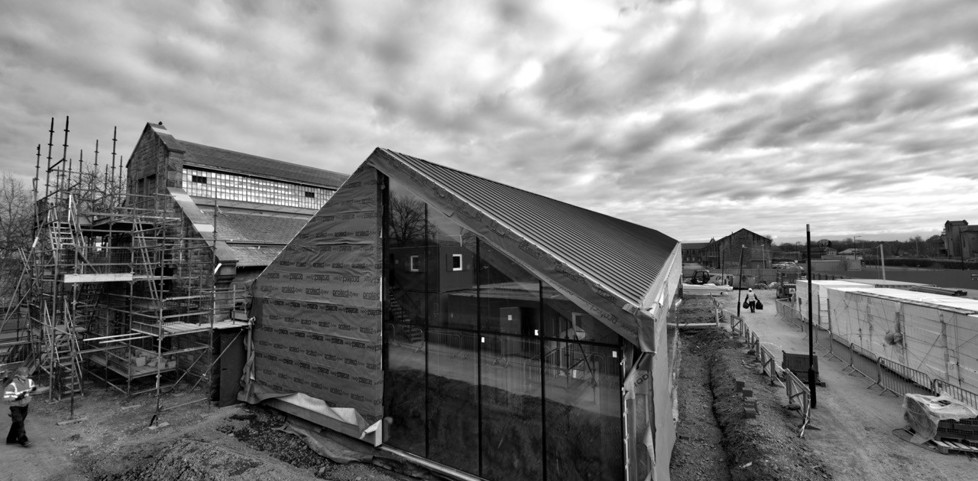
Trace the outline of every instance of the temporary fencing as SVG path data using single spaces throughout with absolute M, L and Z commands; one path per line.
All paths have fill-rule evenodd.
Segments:
M 785 376 L 785 385 L 789 403 L 793 405 L 798 397 L 798 403 L 801 409 L 803 420 L 800 433 L 800 437 L 804 435 L 804 431 L 810 421 L 811 399 L 811 394 L 808 386 L 797 377 L 794 373 L 789 370 L 784 370 Z
M 883 390 L 880 394 L 887 392 L 900 396 L 910 393 L 926 394 L 929 395 L 933 394 L 932 389 L 932 381 L 927 374 L 882 357 L 877 359 L 877 379 L 876 384 L 880 385 Z
M 964 403 L 978 410 L 978 394 L 947 382 L 940 379 L 935 379 L 932 383 L 932 388 L 933 392 L 939 394 L 943 393 Z

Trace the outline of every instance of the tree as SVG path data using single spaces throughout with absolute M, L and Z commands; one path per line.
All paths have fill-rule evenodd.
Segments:
M 0 172 L 0 296 L 4 305 L 12 294 L 24 266 L 18 255 L 18 250 L 28 251 L 31 245 L 34 222 L 33 218 L 32 197 L 25 184 L 6 172 Z
M 426 222 L 424 202 L 412 197 L 392 195 L 390 199 L 390 235 L 393 245 L 400 246 L 414 245 L 424 242 Z

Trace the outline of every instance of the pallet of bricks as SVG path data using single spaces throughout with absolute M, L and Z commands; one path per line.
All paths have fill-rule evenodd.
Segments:
M 971 419 L 951 420 L 940 420 L 937 427 L 937 432 L 934 443 L 941 452 L 946 454 L 953 451 L 957 451 L 978 454 L 978 418 L 969 418 Z
M 911 393 L 904 396 L 904 417 L 914 435 L 910 441 L 919 444 L 930 442 L 941 454 L 960 453 L 978 454 L 978 410 L 946 395 L 933 396 Z

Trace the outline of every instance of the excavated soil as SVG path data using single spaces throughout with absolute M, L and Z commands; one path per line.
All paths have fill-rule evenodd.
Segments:
M 739 341 L 732 338 L 728 332 L 710 328 L 681 333 L 681 366 L 678 380 L 679 422 L 677 429 L 677 440 L 672 457 L 671 472 L 673 481 L 714 480 L 817 480 L 832 479 L 821 458 L 798 436 L 801 420 L 799 413 L 788 408 L 782 386 L 772 386 L 768 378 L 760 373 L 760 365 Z M 685 300 L 678 313 L 680 323 L 701 323 L 714 321 L 712 300 L 705 298 L 692 298 Z M 753 410 L 745 408 L 744 396 L 737 390 L 737 381 L 743 382 L 745 390 L 753 391 L 753 397 L 757 402 L 757 413 L 752 417 L 747 414 Z

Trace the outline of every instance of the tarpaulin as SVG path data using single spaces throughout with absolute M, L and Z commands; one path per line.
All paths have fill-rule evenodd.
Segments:
M 978 410 L 971 407 L 951 397 L 942 394 L 938 396 L 931 396 L 909 393 L 903 399 L 904 417 L 914 432 L 911 442 L 921 444 L 935 438 L 938 434 L 939 422 L 947 420 L 961 420 L 978 418 Z
M 382 379 L 381 220 L 376 170 L 361 166 L 295 237 L 282 253 L 255 282 L 253 311 L 256 321 L 252 345 L 254 352 L 254 382 L 262 388 L 250 391 L 282 394 L 303 393 L 335 407 L 352 408 L 372 424 L 382 416 Z

